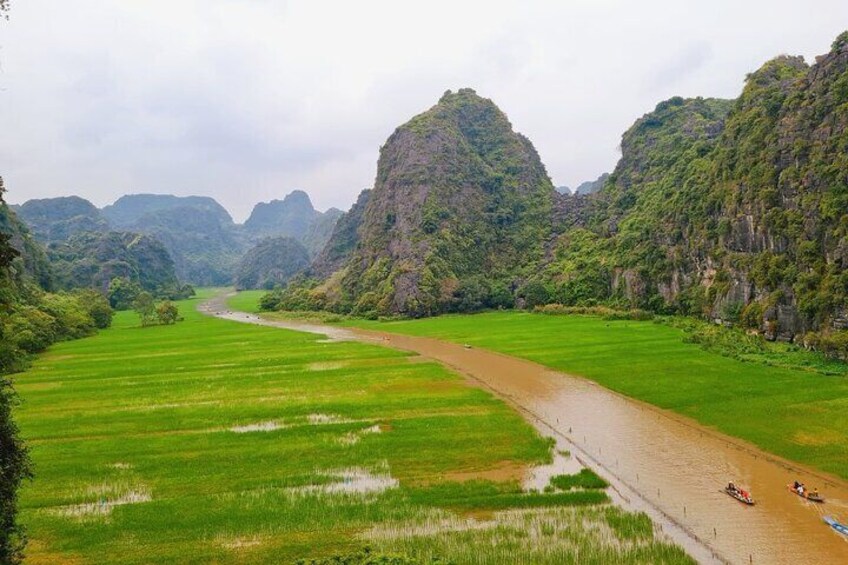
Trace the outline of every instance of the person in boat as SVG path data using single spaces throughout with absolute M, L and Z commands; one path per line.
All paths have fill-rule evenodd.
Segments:
M 814 488 L 809 496 L 816 497 L 814 498 L 819 498 L 819 493 L 817 488 Z
M 733 482 L 729 482 L 727 487 L 726 487 L 728 491 L 735 492 L 737 491 L 737 487 L 735 486 Z
M 796 480 L 795 480 L 793 485 L 793 489 L 797 491 L 801 486 L 801 483 Z
M 800 484 L 797 490 L 798 494 L 802 496 L 804 496 L 805 492 L 805 487 L 803 483 L 801 484 Z

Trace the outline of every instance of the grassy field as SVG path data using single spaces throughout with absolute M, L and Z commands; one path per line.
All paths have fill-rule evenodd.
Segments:
M 768 451 L 848 479 L 848 378 L 731 359 L 702 349 L 698 345 L 684 342 L 685 333 L 676 328 L 652 322 L 610 321 L 590 316 L 553 316 L 516 312 L 503 312 L 393 322 L 347 321 L 343 323 L 384 331 L 436 337 L 489 349 L 524 358 L 573 374 L 584 376 L 618 392 L 685 415 L 725 433 L 751 442 Z
M 482 314 L 396 321 L 343 320 L 342 324 L 399 333 L 435 337 L 485 348 L 528 359 L 573 374 L 584 376 L 618 392 L 685 415 L 725 433 L 751 442 L 768 451 L 848 479 L 848 376 L 828 375 L 800 368 L 773 366 L 783 363 L 800 367 L 807 363 L 815 369 L 822 364 L 820 357 L 797 351 L 787 351 L 785 360 L 781 360 L 778 348 L 761 362 L 747 362 L 726 357 L 684 341 L 686 333 L 670 325 L 645 321 L 612 321 L 593 316 L 562 315 L 556 316 L 519 312 L 494 312 Z M 245 294 L 236 298 L 239 306 L 255 310 L 259 294 Z M 832 361 L 825 368 L 835 370 Z
M 651 524 L 643 515 L 628 514 L 606 504 L 606 494 L 581 478 L 545 493 L 523 492 L 518 478 L 528 466 L 549 461 L 551 446 L 507 406 L 439 366 L 393 350 L 356 343 L 328 342 L 317 336 L 214 319 L 195 313 L 196 300 L 179 303 L 186 320 L 173 326 L 140 328 L 133 313 L 118 313 L 113 327 L 92 338 L 55 345 L 16 381 L 23 403 L 16 413 L 35 462 L 36 478 L 22 492 L 22 519 L 30 531 L 29 563 L 285 562 L 357 550 L 366 543 L 379 551 L 399 551 L 423 560 L 435 556 L 462 563 L 498 562 L 566 563 L 689 562 L 679 549 L 654 540 Z

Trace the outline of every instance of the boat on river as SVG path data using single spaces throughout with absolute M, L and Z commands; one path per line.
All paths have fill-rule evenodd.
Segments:
M 754 505 L 755 503 L 751 495 L 746 491 L 734 486 L 731 482 L 731 484 L 724 488 L 724 492 L 732 497 L 737 500 L 747 505 Z
M 820 503 L 824 503 L 825 499 L 816 492 L 812 493 L 807 490 L 805 486 L 803 490 L 799 490 L 798 486 L 792 484 L 788 484 L 787 487 L 791 492 L 804 499 L 813 502 Z
M 842 524 L 833 518 L 829 517 L 830 516 L 826 516 L 822 519 L 836 531 L 844 535 L 848 536 L 848 525 Z

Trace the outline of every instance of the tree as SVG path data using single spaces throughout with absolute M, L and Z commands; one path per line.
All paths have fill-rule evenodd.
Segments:
M 98 329 L 103 329 L 111 326 L 112 318 L 114 313 L 107 299 L 100 293 L 92 289 L 85 289 L 74 292 L 78 300 L 88 312 Z
M 18 429 L 12 417 L 12 408 L 16 402 L 16 396 L 10 380 L 1 373 L 16 369 L 18 355 L 0 326 L 0 408 L 0 563 L 18 563 L 22 561 L 26 538 L 24 530 L 17 522 L 17 510 L 18 490 L 23 480 L 33 477 L 31 463 L 26 446 L 20 438 Z M 11 278 L 9 268 L 18 253 L 11 247 L 8 235 L 2 234 L 0 238 L 0 286 L 7 286 Z M 4 189 L 2 177 L 0 177 L 0 207 L 7 207 L 3 198 Z M 4 292 L 0 294 L 0 306 L 5 310 L 8 294 Z M 0 15 L 7 9 L 6 0 L 0 0 Z
M 159 304 L 156 308 L 156 312 L 159 323 L 167 325 L 173 324 L 178 320 L 179 316 L 178 307 L 170 301 L 166 300 Z
M 157 314 L 155 304 L 152 295 L 147 292 L 140 292 L 133 302 L 133 309 L 139 316 L 142 326 L 149 326 L 156 322 L 157 318 Z
M 142 291 L 141 287 L 136 283 L 127 278 L 115 278 L 110 282 L 108 295 L 110 306 L 116 310 L 126 310 L 133 306 L 133 303 Z

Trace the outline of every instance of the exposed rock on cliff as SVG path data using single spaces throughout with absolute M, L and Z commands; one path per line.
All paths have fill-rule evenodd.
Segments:
M 543 256 L 543 242 L 551 230 L 554 189 L 534 148 L 526 138 L 514 132 L 508 118 L 489 100 L 480 97 L 471 89 L 445 93 L 437 105 L 398 128 L 381 149 L 375 186 L 364 209 L 357 247 L 339 275 L 332 279 L 328 296 L 332 296 L 330 307 L 364 313 L 398 313 L 421 316 L 448 310 L 471 295 L 482 303 L 490 302 L 493 285 L 511 288 L 525 278 Z

